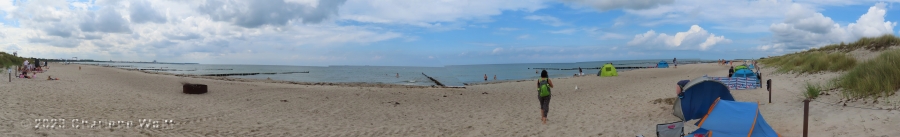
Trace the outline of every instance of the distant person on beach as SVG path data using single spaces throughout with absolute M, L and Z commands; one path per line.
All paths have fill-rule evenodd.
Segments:
M 488 77 L 485 73 L 484 75 L 484 80 L 487 81 L 488 79 Z
M 397 72 L 396 77 L 399 78 L 399 73 L 398 74 Z
M 497 80 L 497 76 L 495 74 L 494 76 L 494 80 Z
M 729 72 L 728 77 L 732 77 L 732 75 L 733 75 L 735 71 L 733 66 L 731 66 L 729 70 Z
M 581 76 L 585 75 L 584 74 L 581 67 L 578 68 L 579 72 L 579 75 Z
M 673 63 L 675 67 L 673 68 L 677 68 L 677 64 L 678 65 L 676 61 L 677 59 L 678 58 L 673 58 Z
M 541 71 L 541 78 L 538 80 L 537 85 L 539 94 L 538 98 L 540 103 L 541 110 L 541 114 L 542 118 L 541 119 L 543 124 L 546 124 L 547 120 L 547 116 L 549 111 L 549 102 L 551 98 L 550 91 L 550 90 L 553 86 L 553 85 L 552 81 L 548 78 L 548 74 L 546 70 L 542 70 L 544 71 Z

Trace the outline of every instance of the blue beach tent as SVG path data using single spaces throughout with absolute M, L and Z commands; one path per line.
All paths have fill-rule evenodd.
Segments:
M 677 98 L 673 107 L 673 114 L 684 121 L 702 118 L 708 111 L 713 103 L 719 98 L 723 100 L 729 100 L 733 101 L 734 97 L 730 93 L 729 88 L 724 84 L 718 81 L 705 77 L 700 77 L 692 80 L 683 87 L 683 94 Z
M 725 100 L 717 100 L 713 104 L 707 115 L 697 124 L 700 129 L 696 131 L 692 132 L 692 134 L 700 133 L 701 134 L 706 134 L 706 136 L 725 137 L 776 137 L 781 136 L 777 133 L 776 133 L 759 112 L 759 107 L 757 103 L 753 102 L 740 102 Z
M 736 71 L 735 71 L 732 77 L 743 77 L 752 78 L 756 78 L 756 73 L 755 73 L 750 69 L 740 69 Z
M 660 61 L 657 66 L 657 68 L 667 68 L 669 67 L 668 63 L 663 60 L 664 61 Z

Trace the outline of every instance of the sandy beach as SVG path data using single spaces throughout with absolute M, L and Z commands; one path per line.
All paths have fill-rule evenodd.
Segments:
M 534 80 L 475 85 L 464 88 L 442 88 L 394 86 L 315 85 L 294 84 L 261 80 L 252 81 L 233 81 L 157 74 L 88 65 L 64 65 L 51 62 L 49 72 L 37 74 L 38 79 L 16 79 L 0 82 L 0 132 L 3 136 L 598 136 L 625 137 L 638 135 L 655 136 L 655 124 L 679 121 L 672 113 L 672 105 L 657 100 L 675 97 L 675 83 L 679 80 L 696 78 L 705 75 L 722 78 L 728 74 L 727 67 L 714 64 L 699 64 L 681 65 L 676 68 L 655 68 L 621 72 L 618 77 L 596 77 L 594 72 L 584 72 L 589 76 L 555 79 L 547 125 L 542 125 Z M 817 137 L 844 136 L 900 136 L 900 109 L 900 99 L 896 95 L 877 103 L 862 100 L 846 102 L 840 99 L 839 93 L 830 93 L 810 103 L 809 135 Z M 730 91 L 738 101 L 761 102 L 760 111 L 771 126 L 783 136 L 794 137 L 802 135 L 803 116 L 802 87 L 807 81 L 823 83 L 838 74 L 832 73 L 804 75 L 788 74 L 771 75 L 772 69 L 762 69 L 763 79 L 773 79 L 772 103 L 768 103 L 768 92 L 764 89 Z M 157 129 L 118 124 L 112 127 L 108 124 L 91 128 L 79 123 L 80 128 L 72 127 L 74 118 L 80 121 L 133 121 L 135 126 L 142 119 L 163 120 Z M 198 95 L 182 94 L 182 82 L 209 85 L 209 93 Z M 35 119 L 66 119 L 58 124 L 66 127 L 36 127 Z M 46 80 L 48 75 L 61 80 Z M 688 126 L 686 133 L 697 128 Z

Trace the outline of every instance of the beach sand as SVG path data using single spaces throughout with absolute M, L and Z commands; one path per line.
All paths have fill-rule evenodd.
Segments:
M 235 81 L 155 74 L 112 68 L 84 65 L 65 65 L 53 63 L 49 71 L 38 75 L 38 79 L 15 79 L 11 82 L 0 82 L 0 135 L 5 136 L 600 136 L 623 137 L 639 135 L 655 136 L 655 124 L 679 121 L 672 113 L 672 105 L 659 100 L 675 97 L 675 84 L 678 80 L 698 78 L 706 74 L 712 77 L 726 76 L 728 67 L 714 64 L 694 64 L 665 69 L 642 69 L 618 73 L 620 77 L 599 77 L 593 76 L 553 79 L 554 86 L 547 126 L 541 124 L 535 80 L 466 86 L 466 88 L 427 88 L 395 86 L 309 85 L 261 80 L 241 80 Z M 809 136 L 900 136 L 900 110 L 883 110 L 897 104 L 854 101 L 844 107 L 837 92 L 810 103 Z M 772 69 L 763 69 L 764 79 L 774 79 L 773 103 L 768 103 L 766 88 L 751 90 L 735 90 L 731 92 L 738 101 L 761 102 L 760 111 L 771 126 L 783 136 L 802 136 L 803 105 L 800 93 L 804 82 L 821 82 L 837 74 L 794 75 L 790 74 L 769 75 Z M 141 128 L 125 125 L 75 129 L 71 126 L 73 118 L 82 121 L 133 121 L 135 126 L 140 119 L 173 120 L 171 124 L 160 124 L 162 128 Z M 181 82 L 209 85 L 209 93 L 198 95 L 182 94 Z M 66 119 L 65 127 L 47 128 L 35 128 L 35 119 Z M 62 80 L 46 80 L 48 75 Z

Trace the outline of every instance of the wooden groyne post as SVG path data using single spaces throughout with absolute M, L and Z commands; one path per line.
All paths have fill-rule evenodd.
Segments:
M 808 129 L 808 121 L 809 109 L 809 105 L 810 99 L 808 98 L 803 101 L 804 103 L 804 109 L 803 126 L 803 137 L 807 137 Z
M 771 79 L 768 79 L 766 83 L 767 87 L 767 90 L 769 94 L 769 103 L 773 102 L 771 100 L 771 94 L 772 90 L 771 85 L 772 87 Z
M 438 85 L 442 87 L 446 87 L 445 85 L 441 83 L 437 80 L 432 77 L 429 76 L 424 73 L 422 73 L 423 75 L 429 79 L 434 82 Z

